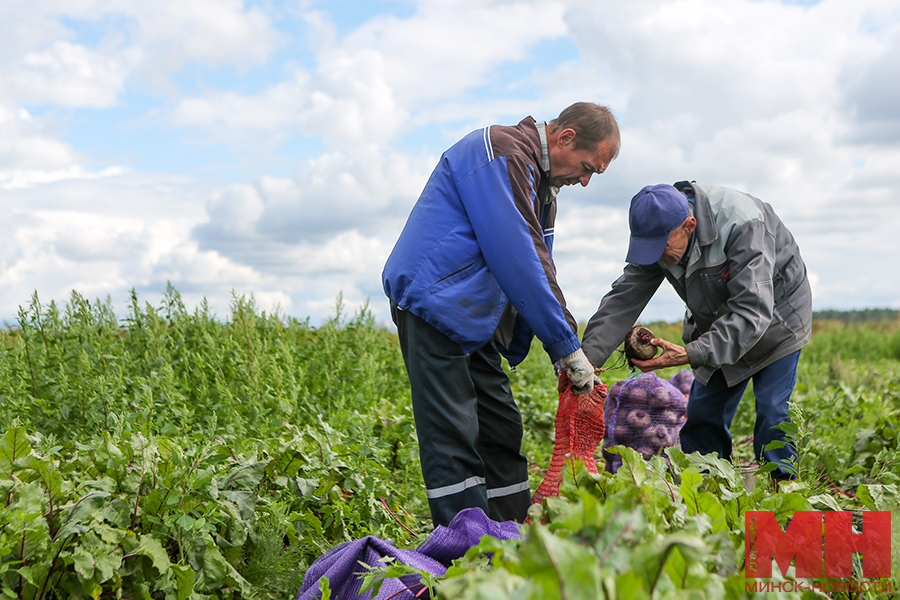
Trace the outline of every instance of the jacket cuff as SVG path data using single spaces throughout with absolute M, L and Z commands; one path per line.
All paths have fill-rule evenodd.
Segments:
M 692 368 L 695 368 L 703 364 L 702 358 L 700 354 L 697 341 L 692 341 L 685 345 L 684 347 L 687 354 L 689 363 Z
M 589 349 L 583 345 L 582 348 L 584 351 L 587 358 L 591 364 L 595 367 L 602 367 L 605 361 L 599 363 L 599 358 L 593 352 L 589 352 Z
M 572 336 L 556 342 L 552 344 L 544 344 L 544 348 L 550 357 L 551 361 L 555 363 L 562 358 L 576 351 L 582 347 L 577 335 L 573 334 Z

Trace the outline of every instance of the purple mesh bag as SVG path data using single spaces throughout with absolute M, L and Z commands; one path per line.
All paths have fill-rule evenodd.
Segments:
M 683 393 L 669 382 L 650 372 L 634 378 L 618 382 L 612 388 L 607 399 L 605 420 L 607 425 L 602 451 L 607 472 L 615 473 L 621 465 L 621 457 L 607 452 L 608 448 L 618 445 L 630 447 L 640 453 L 645 459 L 662 454 L 667 446 L 680 446 L 678 434 L 686 419 L 687 399 Z
M 669 382 L 687 396 L 689 395 L 694 379 L 694 375 L 692 369 L 683 369 L 670 378 Z
M 297 600 L 316 600 L 320 598 L 319 582 L 322 577 L 328 578 L 332 598 L 336 600 L 354 600 L 360 597 L 367 598 L 371 595 L 360 596 L 359 591 L 362 581 L 358 576 L 366 572 L 360 563 L 377 566 L 380 558 L 391 556 L 406 565 L 440 575 L 446 571 L 446 567 L 437 561 L 415 551 L 397 549 L 392 543 L 373 536 L 367 536 L 361 539 L 343 543 L 331 549 L 316 560 L 304 576 L 304 581 L 297 595 Z M 402 579 L 385 579 L 377 598 L 386 598 L 392 594 L 400 592 L 395 598 L 411 599 L 415 593 L 405 594 L 400 591 L 416 582 Z
M 361 580 L 358 576 L 366 571 L 360 563 L 377 566 L 380 558 L 390 556 L 408 566 L 428 572 L 436 576 L 442 576 L 452 561 L 463 556 L 468 549 L 477 544 L 482 536 L 487 535 L 501 539 L 522 539 L 520 526 L 513 521 L 497 522 L 488 518 L 480 508 L 471 508 L 459 512 L 447 527 L 438 526 L 416 550 L 402 550 L 395 547 L 392 542 L 371 536 L 344 543 L 331 549 L 316 560 L 307 572 L 296 600 L 316 600 L 320 598 L 319 582 L 322 577 L 327 577 L 333 600 L 355 600 L 359 598 L 370 598 L 369 594 L 360 597 Z M 411 600 L 422 588 L 415 586 L 419 576 L 412 575 L 397 579 L 385 579 L 378 594 L 373 600 Z
M 514 521 L 497 522 L 491 519 L 479 508 L 469 508 L 458 513 L 447 527 L 438 526 L 417 549 L 418 552 L 436 560 L 446 566 L 450 565 L 452 561 L 463 556 L 468 549 L 479 543 L 481 537 L 487 535 L 501 540 L 522 538 L 520 525 Z

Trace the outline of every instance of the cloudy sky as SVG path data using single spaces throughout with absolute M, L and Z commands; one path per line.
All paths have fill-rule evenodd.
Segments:
M 218 316 L 226 319 L 232 293 L 254 296 L 259 307 L 319 323 L 331 316 L 339 293 L 351 311 L 368 300 L 379 323 L 390 321 L 379 274 L 419 192 L 442 151 L 469 131 L 492 123 L 513 124 L 528 115 L 548 121 L 575 100 L 610 105 L 622 128 L 621 156 L 586 188 L 565 188 L 560 196 L 555 255 L 562 288 L 577 319 L 586 321 L 625 263 L 628 200 L 643 185 L 688 179 L 737 187 L 771 203 L 795 234 L 810 271 L 816 310 L 900 306 L 900 0 L 396 0 L 153 0 L 4 0 L 0 9 L 0 237 L 0 322 L 10 323 L 35 290 L 43 302 L 66 300 L 73 289 L 89 299 L 109 298 L 124 317 L 130 289 L 155 306 L 170 281 L 193 309 L 205 296 Z M 682 305 L 667 288 L 647 309 L 644 320 L 679 320 Z

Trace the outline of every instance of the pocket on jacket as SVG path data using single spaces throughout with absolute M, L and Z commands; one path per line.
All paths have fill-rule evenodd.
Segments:
M 730 296 L 727 288 L 729 277 L 728 267 L 727 262 L 713 267 L 707 268 L 700 270 L 697 275 L 700 277 L 701 288 L 713 321 L 725 314 L 729 311 L 727 303 Z
M 698 339 L 700 334 L 697 330 L 692 313 L 690 311 L 687 307 L 683 319 L 682 341 L 685 344 L 689 343 Z
M 476 260 L 431 284 L 428 289 L 431 294 L 435 294 L 446 288 L 466 279 L 471 276 L 477 271 L 476 266 L 479 261 Z
M 743 359 L 751 368 L 760 364 L 766 360 L 782 343 L 794 340 L 797 336 L 783 321 L 775 321 L 769 327 L 759 341 L 744 354 Z
M 806 278 L 805 273 L 805 266 L 802 260 L 798 256 L 794 255 L 786 262 L 781 270 L 776 273 L 774 278 L 776 299 L 788 297 L 796 291 Z

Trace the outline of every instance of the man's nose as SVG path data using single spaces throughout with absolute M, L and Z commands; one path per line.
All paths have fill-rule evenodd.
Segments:
M 589 173 L 578 178 L 583 187 L 587 186 L 592 176 L 592 173 Z

